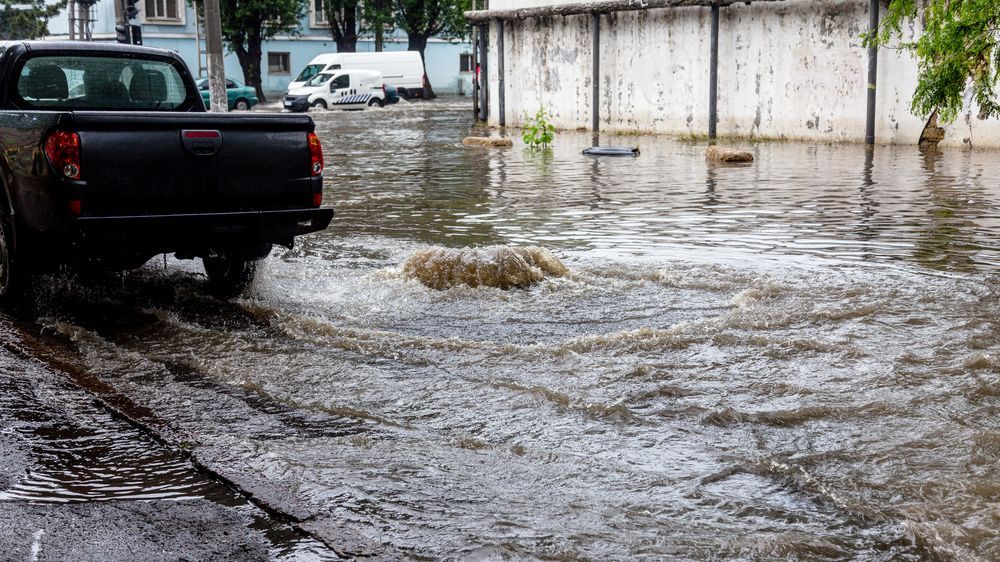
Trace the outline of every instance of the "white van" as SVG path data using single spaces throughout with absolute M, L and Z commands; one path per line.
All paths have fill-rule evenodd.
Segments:
M 369 107 L 384 107 L 386 97 L 383 78 L 381 72 L 369 70 L 335 70 L 330 72 L 319 73 L 305 83 L 303 87 L 290 91 L 283 99 L 284 108 L 293 111 L 306 111 L 312 108 L 357 110 Z
M 363 69 L 381 72 L 386 84 L 396 87 L 401 97 L 407 98 L 422 97 L 425 71 L 420 54 L 416 51 L 384 51 L 382 52 L 334 53 L 318 55 L 310 62 L 288 86 L 289 93 L 302 87 L 310 80 L 320 73 L 328 73 L 338 70 Z

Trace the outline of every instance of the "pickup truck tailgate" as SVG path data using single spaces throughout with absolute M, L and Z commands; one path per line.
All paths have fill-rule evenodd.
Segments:
M 219 212 L 236 212 L 307 208 L 311 206 L 313 190 L 320 188 L 321 179 L 312 175 L 307 135 L 315 127 L 310 117 L 289 115 L 139 112 L 74 112 L 70 127 L 80 135 L 82 180 L 86 183 L 80 194 L 83 216 L 124 216 Z

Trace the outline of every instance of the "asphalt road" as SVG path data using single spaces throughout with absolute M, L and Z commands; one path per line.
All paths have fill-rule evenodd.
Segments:
M 336 558 L 319 543 L 270 518 L 233 490 L 197 471 L 185 457 L 110 411 L 89 392 L 74 385 L 66 375 L 19 351 L 17 328 L 0 317 L 0 560 L 244 560 Z

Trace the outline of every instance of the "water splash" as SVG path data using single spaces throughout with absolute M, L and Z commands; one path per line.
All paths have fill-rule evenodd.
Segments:
M 402 272 L 405 277 L 418 280 L 428 287 L 439 290 L 463 285 L 473 287 L 494 287 L 503 289 L 518 288 L 524 289 L 542 281 L 546 275 L 560 277 L 568 274 L 568 269 L 559 259 L 546 249 L 534 246 L 523 247 L 492 246 L 483 248 L 467 248 L 455 249 L 436 247 L 416 252 L 402 265 Z

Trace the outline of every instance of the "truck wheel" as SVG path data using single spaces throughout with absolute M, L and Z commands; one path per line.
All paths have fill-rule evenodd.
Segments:
M 232 298 L 238 296 L 244 292 L 254 280 L 258 261 L 242 258 L 228 253 L 221 256 L 203 258 L 203 265 L 209 281 L 209 291 L 216 296 L 223 298 Z
M 240 111 L 248 111 L 250 108 L 249 102 L 246 100 L 241 98 L 237 99 L 234 105 L 234 109 Z
M 327 109 L 327 105 L 325 101 L 323 100 L 315 100 L 311 105 L 311 107 L 316 108 L 318 108 Z
M 374 98 L 369 101 L 368 106 L 371 107 L 375 107 L 382 108 L 384 105 L 382 101 L 376 98 Z
M 9 307 L 25 304 L 31 300 L 30 287 L 18 263 L 12 237 L 11 218 L 8 214 L 0 214 L 0 306 Z

